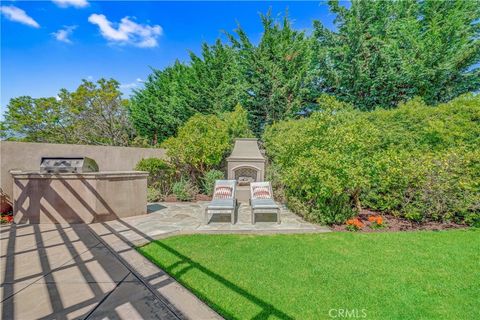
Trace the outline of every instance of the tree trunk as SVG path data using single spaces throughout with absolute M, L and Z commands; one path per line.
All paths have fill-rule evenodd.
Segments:
M 359 189 L 355 189 L 352 196 L 355 207 L 358 213 L 360 213 L 362 209 L 360 199 L 359 200 L 360 191 Z

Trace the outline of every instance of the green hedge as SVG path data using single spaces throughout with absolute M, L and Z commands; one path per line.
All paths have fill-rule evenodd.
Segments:
M 480 96 L 466 95 L 444 104 L 433 107 L 425 105 L 421 100 L 415 99 L 393 110 L 378 110 L 370 112 L 355 111 L 351 106 L 339 102 L 330 97 L 322 97 L 319 102 L 322 110 L 305 119 L 281 122 L 268 127 L 264 135 L 265 145 L 280 184 L 290 207 L 310 220 L 328 224 L 341 223 L 358 212 L 359 208 L 368 208 L 403 216 L 416 221 L 435 220 L 443 221 L 450 220 L 464 221 L 471 224 L 479 224 L 480 213 Z

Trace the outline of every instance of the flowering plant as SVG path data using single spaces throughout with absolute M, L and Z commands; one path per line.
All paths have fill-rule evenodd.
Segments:
M 365 226 L 364 225 L 357 216 L 356 218 L 354 218 L 347 220 L 346 225 L 347 223 L 346 229 L 350 231 L 356 231 L 361 229 Z
M 13 222 L 13 216 L 12 212 L 8 212 L 10 213 L 2 214 L 0 217 L 0 223 L 3 224 L 9 223 Z
M 368 221 L 371 223 L 370 226 L 373 229 L 377 229 L 384 228 L 385 226 L 382 216 L 376 216 L 372 215 L 368 217 Z

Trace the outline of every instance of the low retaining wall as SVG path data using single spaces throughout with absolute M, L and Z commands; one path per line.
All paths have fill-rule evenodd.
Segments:
M 15 223 L 90 223 L 110 220 L 143 214 L 147 214 L 147 172 L 133 171 L 98 172 L 78 174 L 71 173 L 61 174 L 41 174 L 37 172 L 30 172 L 12 171 L 14 181 L 13 196 L 14 201 L 13 208 Z
M 2 191 L 1 201 L 3 206 L 5 202 L 11 204 L 13 197 L 13 180 L 9 172 L 11 170 L 34 171 L 39 170 L 40 161 L 42 156 L 66 157 L 79 156 L 85 156 L 93 159 L 98 163 L 100 171 L 128 171 L 133 170 L 135 166 L 141 159 L 150 157 L 165 158 L 165 150 L 157 148 L 137 148 L 125 147 L 103 146 L 60 144 L 36 143 L 0 141 L 0 187 Z

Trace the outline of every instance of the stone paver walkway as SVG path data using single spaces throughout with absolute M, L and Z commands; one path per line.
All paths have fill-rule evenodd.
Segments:
M 236 232 L 247 233 L 324 232 L 329 230 L 305 222 L 285 209 L 282 209 L 282 224 L 275 224 L 275 218 L 268 215 L 258 218 L 260 222 L 251 226 L 248 206 L 240 206 L 237 223 L 230 225 L 228 216 L 216 216 L 207 226 L 203 221 L 204 203 L 160 203 L 149 205 L 150 214 L 142 216 L 88 225 L 57 225 L 53 224 L 33 225 L 15 225 L 1 226 L 0 281 L 0 319 L 207 319 L 217 319 L 221 317 L 168 275 L 138 253 L 133 247 L 170 235 L 186 233 L 227 233 Z

